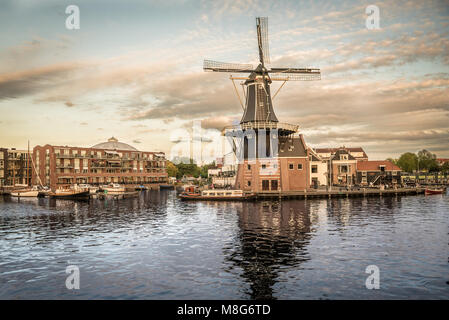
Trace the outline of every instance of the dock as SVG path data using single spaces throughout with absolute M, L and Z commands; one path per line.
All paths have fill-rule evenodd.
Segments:
M 383 190 L 371 188 L 362 189 L 355 190 L 318 190 L 296 191 L 283 191 L 279 192 L 275 191 L 265 191 L 256 193 L 256 199 L 298 199 L 321 198 L 342 198 L 365 197 L 375 197 L 403 195 L 416 195 L 425 193 L 425 188 L 407 188 L 389 189 Z

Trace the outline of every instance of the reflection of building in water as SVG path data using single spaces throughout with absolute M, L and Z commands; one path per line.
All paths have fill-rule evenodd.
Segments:
M 228 260 L 243 270 L 242 276 L 250 286 L 249 296 L 253 299 L 273 299 L 273 287 L 281 271 L 281 265 L 284 270 L 290 267 L 296 267 L 303 262 L 309 260 L 305 247 L 310 241 L 310 225 L 309 207 L 306 201 L 288 201 L 279 203 L 269 202 L 243 203 L 241 208 L 236 209 L 239 214 L 239 243 L 235 252 L 225 253 Z

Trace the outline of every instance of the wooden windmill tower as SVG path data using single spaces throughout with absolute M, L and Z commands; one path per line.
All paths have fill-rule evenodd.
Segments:
M 308 158 L 307 148 L 301 135 L 294 137 L 298 130 L 298 126 L 279 122 L 274 111 L 272 100 L 276 96 L 287 81 L 300 81 L 321 80 L 321 74 L 320 69 L 314 68 L 280 68 L 268 67 L 270 61 L 268 39 L 268 17 L 257 17 L 256 22 L 259 58 L 259 65 L 255 68 L 250 64 L 225 63 L 209 60 L 204 60 L 203 70 L 210 72 L 245 73 L 247 76 L 231 76 L 230 80 L 243 80 L 245 103 L 240 100 L 244 113 L 239 125 L 227 128 L 225 134 L 233 137 L 234 149 L 240 161 L 237 177 L 236 187 L 250 191 L 270 191 L 304 189 L 308 187 L 308 178 L 298 186 L 286 182 L 289 178 L 283 178 L 281 158 L 286 155 L 291 159 L 287 164 L 288 170 L 292 170 L 290 163 L 304 174 L 308 163 L 304 163 L 301 170 L 297 159 Z M 272 81 L 284 81 L 272 98 L 270 87 Z M 267 164 L 272 167 L 267 171 Z M 298 178 L 294 174 L 292 178 Z

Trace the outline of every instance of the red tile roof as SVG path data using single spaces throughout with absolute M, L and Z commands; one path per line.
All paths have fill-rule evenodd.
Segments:
M 389 161 L 385 160 L 381 161 L 361 161 L 357 162 L 357 171 L 380 171 L 380 167 L 381 165 L 385 166 L 385 171 L 401 171 L 401 169 L 396 165 Z

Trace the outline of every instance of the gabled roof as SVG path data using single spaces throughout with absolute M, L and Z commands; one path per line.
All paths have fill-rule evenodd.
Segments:
M 385 166 L 385 171 L 401 171 L 401 168 L 389 161 L 385 160 L 382 160 L 378 161 L 361 161 L 357 162 L 357 171 L 380 171 L 380 166 Z
M 322 159 L 313 149 L 309 147 L 308 149 L 309 153 L 310 156 L 312 161 L 322 161 Z
M 362 152 L 363 154 L 363 158 L 368 158 L 367 154 L 365 152 L 362 147 L 341 147 L 339 148 L 316 148 L 315 150 L 318 154 L 321 153 L 329 153 L 333 154 L 334 153 L 340 149 L 346 149 L 349 153 L 356 152 Z M 359 158 L 361 157 L 356 157 Z
M 332 157 L 332 160 L 340 160 L 340 155 L 344 155 L 342 154 L 348 155 L 348 159 L 346 160 L 356 160 L 356 158 L 352 156 L 348 150 L 346 149 L 338 149 Z
M 279 157 L 307 157 L 307 148 L 301 134 L 297 137 L 284 137 L 280 136 L 279 139 L 279 154 L 278 152 Z

